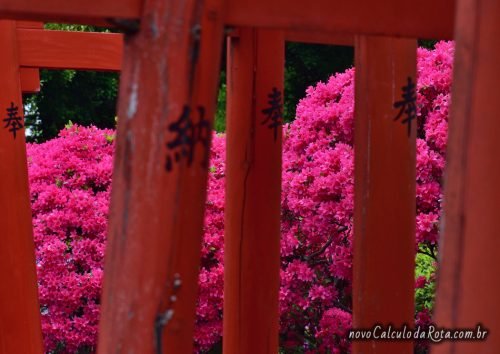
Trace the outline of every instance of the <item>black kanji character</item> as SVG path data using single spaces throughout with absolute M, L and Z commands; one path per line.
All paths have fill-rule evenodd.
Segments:
M 169 131 L 176 133 L 175 139 L 167 143 L 167 149 L 173 151 L 173 157 L 169 154 L 167 155 L 166 166 L 166 170 L 170 172 L 173 168 L 173 162 L 178 163 L 182 158 L 186 158 L 188 166 L 191 166 L 194 159 L 194 151 L 196 143 L 201 143 L 205 149 L 205 155 L 201 165 L 206 168 L 208 165 L 210 139 L 211 129 L 210 122 L 205 119 L 205 111 L 204 107 L 198 106 L 197 108 L 200 118 L 198 123 L 194 125 L 191 115 L 191 109 L 187 104 L 183 108 L 183 112 L 177 121 L 169 125 Z
M 18 130 L 20 130 L 24 127 L 23 125 L 22 118 L 19 114 L 19 107 L 15 106 L 13 102 L 11 102 L 10 107 L 7 108 L 7 117 L 2 121 L 6 122 L 4 128 L 9 128 L 9 131 L 12 132 L 14 139 L 16 138 L 16 134 Z
M 200 120 L 196 127 L 197 129 L 197 141 L 203 145 L 204 149 L 204 157 L 202 161 L 202 166 L 208 169 L 211 133 L 211 127 L 210 122 L 205 119 L 205 108 L 200 106 L 199 105 L 198 109 Z
M 402 100 L 394 103 L 393 108 L 400 108 L 398 115 L 393 120 L 398 120 L 404 112 L 406 114 L 406 118 L 401 121 L 402 124 L 407 124 L 408 128 L 408 136 L 412 135 L 411 134 L 411 125 L 413 120 L 416 119 L 416 115 L 417 111 L 416 106 L 416 86 L 411 77 L 407 77 L 408 84 L 402 87 Z
M 275 87 L 273 87 L 272 92 L 268 95 L 269 101 L 269 107 L 261 111 L 267 116 L 262 122 L 262 124 L 268 123 L 268 127 L 274 130 L 274 140 L 277 140 L 278 133 L 278 129 L 282 124 L 282 96 L 280 91 Z

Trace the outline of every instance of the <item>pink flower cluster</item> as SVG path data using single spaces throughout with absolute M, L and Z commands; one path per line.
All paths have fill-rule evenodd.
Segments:
M 344 353 L 350 350 L 345 334 L 351 325 L 353 209 L 354 187 L 353 115 L 354 111 L 354 68 L 308 89 L 306 97 L 299 103 L 296 120 L 284 128 L 280 309 L 281 323 L 281 345 L 284 352 L 328 353 Z M 42 145 L 30 145 L 28 149 L 43 330 L 47 350 L 59 353 L 92 352 L 95 347 L 111 174 L 113 132 L 74 126 L 61 132 L 60 137 Z M 433 253 L 436 249 L 442 196 L 441 179 L 445 161 L 453 49 L 453 43 L 440 42 L 434 50 L 418 49 L 418 114 L 419 128 L 417 144 L 417 245 Z M 224 199 L 225 177 L 225 136 L 214 135 L 211 158 L 200 276 L 195 341 L 197 352 L 206 352 L 222 340 Z M 427 311 L 417 314 L 418 323 L 427 323 L 430 315 Z M 416 287 L 425 287 L 425 279 L 417 278 Z
M 352 226 L 354 189 L 353 168 L 354 68 L 333 76 L 328 81 L 309 88 L 306 97 L 298 104 L 296 120 L 285 129 L 286 135 L 283 154 L 282 237 L 282 281 L 280 298 L 281 314 L 281 329 L 285 346 L 292 350 L 311 347 L 318 352 L 345 352 L 347 343 L 331 338 L 341 338 L 344 333 L 344 325 L 330 325 L 339 321 L 349 322 L 351 305 Z M 416 248 L 432 253 L 436 252 L 442 195 L 442 175 L 444 169 L 454 45 L 450 42 L 439 42 L 434 50 L 418 49 L 418 89 L 417 192 Z M 419 288 L 426 285 L 420 277 L 416 284 Z M 427 313 L 419 313 L 418 318 L 422 321 Z M 318 286 L 322 290 L 318 297 Z
M 103 275 L 103 261 L 110 194 L 113 148 L 113 131 L 73 126 L 62 131 L 58 138 L 39 145 L 31 145 L 27 147 L 37 269 L 42 327 L 47 352 L 70 353 L 93 351 L 96 343 L 101 287 Z

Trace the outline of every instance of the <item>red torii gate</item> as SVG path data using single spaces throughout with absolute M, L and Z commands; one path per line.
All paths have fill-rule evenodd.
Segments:
M 6 247 L 0 248 L 0 281 L 9 287 L 0 294 L 0 353 L 42 353 L 42 344 L 33 241 L 24 134 L 22 124 L 17 126 L 18 130 L 1 129 L 0 136 L 0 185 L 0 207 L 1 237 Z M 9 107 L 21 120 L 23 115 L 21 92 L 37 92 L 40 88 L 38 68 L 67 69 L 120 70 L 123 46 L 122 36 L 117 34 L 62 32 L 64 31 L 44 31 L 42 23 L 0 21 L 0 44 L 5 50 L 0 59 L 0 75 L 4 81 L 0 91 L 0 100 L 3 107 Z M 1 121 L 4 129 L 5 121 Z
M 38 67 L 58 69 L 109 70 L 116 71 L 121 68 L 121 55 L 123 36 L 118 34 L 86 33 L 55 31 L 41 31 L 43 24 L 34 22 L 18 22 L 16 33 L 18 47 L 21 87 L 23 92 L 37 92 L 40 88 L 38 73 Z M 276 56 L 277 61 L 274 66 L 282 71 L 283 65 L 283 40 L 313 42 L 322 42 L 324 38 L 313 34 L 289 31 L 285 36 L 278 37 L 275 43 L 278 47 L 269 46 L 268 50 L 275 50 L 281 47 L 281 55 Z M 353 38 L 349 36 L 330 36 L 325 38 L 330 42 L 343 45 L 353 45 Z M 282 86 L 283 76 L 282 72 L 275 83 Z M 37 319 L 29 322 L 37 328 Z M 20 299 L 19 304 L 24 308 L 24 299 Z M 246 67 L 250 70 L 253 66 L 250 62 Z M 18 260 L 21 265 L 25 265 L 22 260 Z M 252 79 L 248 79 L 248 83 L 252 83 Z M 237 64 L 230 67 L 240 67 Z M 15 305 L 10 307 L 17 310 Z M 278 169 L 275 171 L 279 171 L 279 166 L 275 164 Z M 263 242 L 262 247 L 267 247 Z M 268 86 L 262 86 L 263 90 Z M 261 54 L 262 59 L 266 56 Z M 265 312 L 264 316 L 269 317 Z M 236 37 L 233 32 L 232 37 Z
M 247 286 L 258 296 L 268 285 L 273 293 L 277 291 L 276 274 L 268 267 L 276 265 L 279 209 L 279 170 L 272 164 L 279 160 L 279 136 L 257 124 L 263 118 L 257 104 L 266 101 L 270 86 L 280 88 L 279 68 L 275 77 L 248 71 L 248 65 L 269 65 L 259 54 L 271 46 L 279 46 L 279 28 L 288 30 L 359 33 L 356 42 L 356 179 L 354 293 L 354 326 L 364 328 L 377 322 L 410 323 L 413 315 L 413 280 L 415 128 L 408 139 L 405 127 L 388 123 L 394 112 L 392 106 L 407 78 L 415 78 L 415 40 L 373 37 L 369 35 L 453 38 L 453 3 L 424 1 L 413 4 L 390 1 L 374 4 L 366 0 L 335 4 L 322 0 L 312 4 L 253 1 L 209 1 L 202 4 L 193 0 L 180 3 L 153 1 L 144 3 L 128 0 L 115 9 L 111 0 L 90 9 L 82 0 L 69 3 L 53 0 L 44 2 L 0 0 L 0 16 L 103 23 L 109 18 L 129 31 L 122 79 L 117 150 L 99 351 L 184 353 L 191 351 L 197 271 L 202 222 L 206 168 L 202 163 L 207 145 L 197 144 L 194 162 L 166 163 L 165 144 L 176 138 L 171 124 L 186 118 L 190 108 L 201 122 L 212 118 L 217 78 L 218 56 L 223 24 L 276 28 L 273 33 L 242 29 L 238 43 L 231 44 L 235 69 L 230 72 L 234 86 L 249 84 L 238 77 L 253 81 L 254 87 L 232 88 L 236 94 L 229 104 L 228 143 L 233 146 L 228 157 L 228 209 L 240 216 L 226 219 L 226 288 L 224 352 L 277 352 L 276 300 L 264 297 L 244 300 Z M 499 70 L 494 64 L 500 55 L 500 47 L 494 40 L 500 31 L 498 20 L 500 5 L 493 0 L 459 0 L 457 10 L 457 71 L 454 97 L 465 97 L 453 107 L 459 123 L 450 122 L 450 170 L 458 172 L 447 185 L 446 239 L 451 239 L 451 246 L 446 245 L 437 311 L 439 322 L 455 327 L 471 327 L 479 309 L 484 323 L 493 329 L 500 327 L 492 307 L 497 306 L 492 293 L 467 291 L 463 296 L 454 295 L 476 277 L 479 264 L 489 279 L 494 278 L 494 232 L 497 228 L 492 214 L 500 193 L 494 182 L 500 175 L 499 167 L 494 164 L 494 132 L 500 128 L 491 103 Z M 412 349 L 409 343 L 364 342 L 354 344 L 354 353 L 409 353 Z M 488 342 L 438 347 L 443 352 L 468 352 L 474 348 L 496 348 L 500 337 L 491 332 Z M 463 246 L 479 228 L 483 242 L 475 244 L 471 251 Z M 256 104 L 246 102 L 242 90 L 255 97 Z M 260 266 L 269 274 L 259 279 L 256 271 Z M 483 180 L 488 181 L 488 191 L 478 189 Z M 384 284 L 378 274 L 393 274 Z M 451 305 L 445 305 L 447 292 L 453 295 Z M 268 186 L 258 185 L 263 179 L 275 181 Z M 268 240 L 263 240 L 261 232 L 269 232 Z M 157 186 L 154 192 L 142 186 Z M 256 226 L 256 217 L 266 221 Z M 476 170 L 464 169 L 470 163 Z M 231 112 L 247 117 L 238 119 Z M 468 108 L 460 112 L 459 103 Z M 473 70 L 476 61 L 483 65 Z M 141 30 L 136 34 L 138 18 Z M 251 59 L 243 53 L 254 53 Z

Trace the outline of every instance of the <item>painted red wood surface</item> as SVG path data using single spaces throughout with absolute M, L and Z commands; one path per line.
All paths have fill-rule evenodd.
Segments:
M 427 0 L 414 1 L 388 0 L 383 1 L 363 0 L 340 1 L 324 0 L 307 1 L 299 0 L 228 0 L 226 22 L 231 25 L 315 31 L 335 34 L 342 33 L 353 33 L 387 35 L 421 38 L 439 38 L 448 39 L 453 38 L 453 33 L 455 0 L 443 0 L 439 1 Z
M 18 29 L 17 33 L 20 65 L 23 67 L 31 67 L 53 69 L 101 70 L 112 71 L 121 71 L 123 52 L 123 35 L 119 34 L 111 33 L 73 32 L 30 29 Z
M 21 67 L 20 72 L 21 88 L 23 93 L 38 93 L 40 90 L 40 76 L 38 68 L 25 68 Z M 43 29 L 43 23 L 39 22 L 25 21 L 16 21 L 16 26 L 18 29 L 20 28 Z M 19 42 L 18 45 L 19 48 Z
M 448 341 L 433 348 L 432 354 L 498 353 L 500 346 L 500 304 L 498 300 L 499 282 L 499 268 L 500 228 L 498 222 L 500 203 L 500 146 L 498 142 L 500 131 L 500 118 L 497 106 L 499 90 L 500 68 L 498 64 L 500 60 L 500 2 L 493 0 L 459 0 L 458 5 L 456 33 L 456 56 L 453 89 L 453 96 L 448 142 L 443 229 L 436 307 L 435 318 L 437 325 L 449 328 L 473 328 L 475 333 L 478 322 L 489 331 L 487 341 Z
M 8 0 L 0 0 L 0 18 L 4 18 L 20 20 L 29 20 L 47 22 L 91 23 L 104 25 L 110 23 L 108 19 L 138 19 L 141 15 L 143 0 L 121 0 L 118 2 L 114 0 Z
M 0 47 L 3 48 L 0 57 L 0 76 L 2 80 L 0 87 L 0 230 L 1 243 L 0 252 L 0 354 L 20 353 L 33 354 L 42 354 L 42 339 L 35 267 L 35 259 L 28 180 L 24 128 L 16 130 L 15 138 L 11 129 L 16 120 L 3 120 L 11 118 L 19 118 L 19 122 L 23 125 L 23 113 L 16 41 L 16 22 L 2 20 L 0 24 Z M 6 109 L 11 107 L 18 109 L 10 114 Z
M 326 44 L 342 46 L 354 46 L 354 35 L 348 34 L 338 34 L 321 32 L 309 31 L 293 30 L 289 30 L 285 32 L 285 40 L 291 42 L 297 42 L 317 44 Z
M 20 82 L 22 93 L 38 93 L 41 87 L 40 80 L 40 74 L 38 68 L 20 68 Z
M 392 104 L 402 99 L 402 87 L 406 85 L 409 77 L 416 82 L 416 40 L 401 39 L 367 36 L 360 36 L 356 38 L 355 57 L 356 70 L 355 139 L 355 191 L 353 309 L 354 313 L 353 324 L 355 328 L 368 328 L 378 324 L 400 326 L 413 323 L 414 309 L 415 209 L 416 120 L 411 122 L 411 133 L 408 137 L 407 125 L 402 124 L 403 117 L 395 121 L 398 111 Z M 388 342 L 368 340 L 353 342 L 353 354 L 413 354 L 413 342 Z
M 332 34 L 339 33 L 353 33 L 388 35 L 422 38 L 438 38 L 449 39 L 453 37 L 453 31 L 455 0 L 434 1 L 430 0 L 410 1 L 388 0 L 381 2 L 369 0 L 336 1 L 326 0 L 317 0 L 310 2 L 299 0 L 227 0 L 227 23 L 234 26 L 247 26 L 328 32 Z M 117 7 L 114 0 L 87 1 L 83 0 L 44 0 L 0 0 L 0 17 L 6 18 L 83 23 L 87 22 L 103 24 L 108 23 L 110 18 L 129 19 L 137 19 L 141 17 L 142 0 L 123 0 Z
M 281 118 L 284 80 L 284 40 L 283 31 L 240 29 L 238 35 L 228 38 L 227 125 L 227 144 L 225 230 L 224 269 L 225 273 L 223 349 L 226 354 L 278 353 L 279 318 L 280 222 L 281 164 L 281 125 L 273 127 L 274 122 L 269 116 L 276 112 Z M 275 101 L 270 95 L 279 92 L 277 110 L 262 112 L 272 106 L 269 101 Z
M 199 266 L 208 169 L 204 162 L 208 147 L 199 142 L 195 146 L 195 154 L 191 165 L 179 149 L 169 150 L 167 145 L 182 137 L 174 131 L 175 124 L 179 123 L 187 106 L 191 109 L 190 117 L 197 126 L 203 119 L 211 123 L 214 116 L 223 33 L 220 0 L 191 0 L 169 1 L 156 0 L 148 2 L 142 18 L 142 31 L 125 40 L 125 61 L 121 79 L 118 127 L 105 273 L 98 353 L 134 353 L 138 354 L 169 353 L 192 353 Z M 172 158 L 171 170 L 167 171 L 168 156 Z M 178 152 L 179 162 L 174 158 Z M 205 109 L 203 118 L 200 109 Z

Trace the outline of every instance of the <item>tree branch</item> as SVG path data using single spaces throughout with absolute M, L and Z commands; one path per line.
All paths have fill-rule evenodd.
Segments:
M 325 252 L 328 247 L 332 244 L 334 237 L 334 235 L 331 235 L 325 244 L 318 250 L 309 255 L 304 256 L 304 260 L 308 261 L 320 255 Z M 336 231 L 339 233 L 348 230 L 348 227 L 346 226 L 342 226 Z

